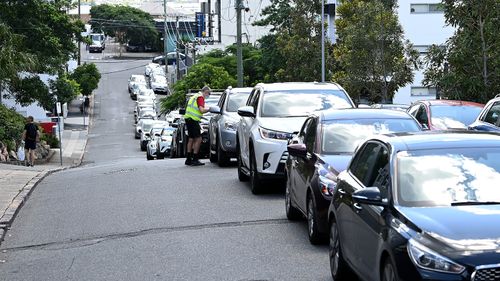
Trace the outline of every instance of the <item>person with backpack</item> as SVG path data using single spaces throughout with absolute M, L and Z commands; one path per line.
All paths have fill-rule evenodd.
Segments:
M 38 140 L 39 142 L 40 135 L 38 129 L 38 125 L 34 124 L 34 120 L 32 116 L 27 117 L 27 124 L 25 125 L 23 134 L 22 138 L 25 143 L 26 157 L 26 165 L 29 166 L 34 166 L 35 158 L 35 151 Z

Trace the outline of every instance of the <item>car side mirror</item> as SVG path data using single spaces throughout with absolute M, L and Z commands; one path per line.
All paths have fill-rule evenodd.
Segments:
M 145 133 L 146 138 L 147 137 L 150 137 L 150 134 L 149 133 Z
M 140 129 L 137 131 L 140 133 L 142 133 L 142 130 Z
M 307 152 L 306 145 L 302 143 L 298 143 L 296 144 L 292 144 L 288 145 L 288 151 L 291 156 L 300 157 L 304 158 L 307 156 Z
M 255 111 L 254 113 L 254 108 L 251 106 L 243 106 L 238 109 L 238 115 L 242 116 L 243 117 L 248 117 L 255 118 L 256 116 Z
M 176 123 L 171 123 L 170 126 L 174 128 L 178 128 L 178 124 Z
M 217 114 L 221 114 L 221 108 L 218 106 L 213 106 L 209 108 L 209 112 L 212 113 Z
M 155 133 L 155 137 L 160 137 L 161 135 L 157 133 Z
M 384 207 L 388 205 L 387 199 L 383 198 L 382 197 L 381 193 L 378 187 L 367 187 L 369 188 L 365 188 L 355 191 L 352 195 L 352 200 L 356 203 L 365 204 L 369 205 L 382 206 Z
M 179 114 L 184 115 L 186 114 L 186 109 L 185 108 L 181 108 L 180 110 L 179 108 Z

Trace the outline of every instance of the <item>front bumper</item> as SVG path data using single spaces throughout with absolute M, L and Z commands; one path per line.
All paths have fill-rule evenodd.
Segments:
M 288 157 L 288 153 L 287 148 L 288 142 L 285 140 L 280 140 L 260 139 L 255 142 L 254 147 L 255 154 L 257 165 L 257 171 L 264 176 L 280 178 L 284 178 L 285 174 L 285 169 L 286 161 Z

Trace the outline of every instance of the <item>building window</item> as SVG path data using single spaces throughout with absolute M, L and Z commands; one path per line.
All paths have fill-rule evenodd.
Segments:
M 411 9 L 410 12 L 413 14 L 432 13 L 443 13 L 444 11 L 443 5 L 438 3 L 436 4 L 412 4 L 410 5 Z
M 436 96 L 437 92 L 437 89 L 433 87 L 414 86 L 412 86 L 411 89 L 411 96 Z
M 427 54 L 430 47 L 429 45 L 414 45 L 414 49 L 418 51 L 420 54 L 421 55 L 425 55 Z

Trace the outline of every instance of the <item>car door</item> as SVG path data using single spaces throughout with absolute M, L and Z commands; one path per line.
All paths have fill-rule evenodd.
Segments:
M 245 166 L 249 168 L 249 144 L 251 132 L 252 127 L 255 122 L 255 118 L 247 117 L 241 117 L 240 122 L 240 126 L 239 139 L 241 154 L 241 159 Z M 247 106 L 252 106 L 254 109 L 254 113 L 257 113 L 257 109 L 260 95 L 262 91 L 257 87 L 252 93 L 249 98 L 247 102 Z
M 300 204 L 301 208 L 305 211 L 307 207 L 307 196 L 308 188 L 311 187 L 311 180 L 315 172 L 316 167 L 315 165 L 316 161 L 315 148 L 315 142 L 317 131 L 317 118 L 312 116 L 309 120 L 304 138 L 304 142 L 307 150 L 306 157 L 301 159 L 299 163 L 302 185 L 299 190 Z
M 221 114 L 215 114 L 210 118 L 209 127 L 209 135 L 210 147 L 211 149 L 216 151 L 217 147 L 217 135 L 220 127 L 220 119 L 222 119 L 222 113 L 224 101 L 227 94 L 226 90 L 222 95 L 217 105 L 220 109 Z
M 292 156 L 292 171 L 293 186 L 290 192 L 294 201 L 303 212 L 305 209 L 303 200 L 305 200 L 303 195 L 306 189 L 305 184 L 303 172 L 304 164 L 304 159 L 301 157 L 296 157 Z M 304 123 L 296 139 L 298 144 L 302 144 L 306 145 L 305 141 L 308 128 L 312 118 L 308 118 Z
M 354 204 L 355 215 L 354 232 L 356 234 L 358 263 L 360 266 L 359 271 L 364 278 L 371 280 L 377 277 L 377 267 L 379 255 L 378 255 L 382 242 L 383 231 L 385 229 L 384 211 L 384 207 L 362 204 Z M 382 198 L 389 200 L 389 191 L 391 182 L 390 169 L 390 156 L 388 148 L 381 143 L 375 143 L 378 148 L 375 149 L 376 153 L 373 163 L 369 166 L 361 183 L 361 188 L 374 187 L 379 188 Z
M 497 101 L 492 104 L 485 112 L 480 118 L 480 121 L 478 125 L 476 122 L 474 129 L 484 131 L 500 131 L 500 101 Z
M 348 175 L 343 175 L 340 179 L 337 189 L 335 200 L 336 217 L 339 229 L 339 233 L 344 256 L 354 268 L 358 270 L 361 266 L 360 255 L 358 246 L 359 240 L 359 233 L 356 233 L 358 227 L 356 226 L 357 220 L 357 210 L 352 199 L 352 193 L 362 188 L 362 183 L 364 179 L 369 177 L 368 173 L 375 162 L 380 146 L 375 143 L 369 142 L 360 148 L 354 157 L 347 171 Z

